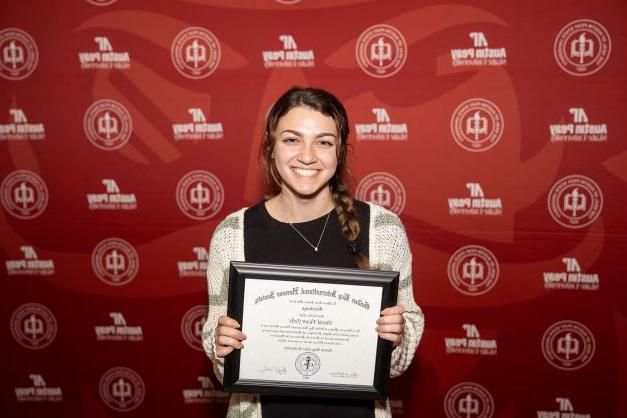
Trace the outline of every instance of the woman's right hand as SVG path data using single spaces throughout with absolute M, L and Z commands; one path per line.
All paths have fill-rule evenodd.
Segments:
M 235 349 L 240 349 L 244 347 L 242 341 L 246 339 L 245 334 L 239 330 L 240 324 L 235 320 L 227 316 L 222 315 L 218 317 L 218 323 L 216 327 L 215 334 L 216 355 L 219 357 L 224 357 L 229 354 Z

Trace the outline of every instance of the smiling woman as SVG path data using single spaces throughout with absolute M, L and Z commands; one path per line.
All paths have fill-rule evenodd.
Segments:
M 229 261 L 283 264 L 393 270 L 400 272 L 398 305 L 384 309 L 373 327 L 381 338 L 391 341 L 395 347 L 390 366 L 391 377 L 397 376 L 409 366 L 423 331 L 424 323 L 422 312 L 413 299 L 411 272 L 411 255 L 405 231 L 398 217 L 380 206 L 354 200 L 343 180 L 347 167 L 348 120 L 344 107 L 332 94 L 320 89 L 295 87 L 283 94 L 269 111 L 260 152 L 260 164 L 269 188 L 268 199 L 250 208 L 244 208 L 230 215 L 216 228 L 211 243 L 207 275 L 209 283 L 209 312 L 203 332 L 203 345 L 213 364 L 217 376 L 222 380 L 224 356 L 243 348 L 246 337 L 237 321 L 225 315 L 228 290 Z M 389 403 L 376 401 L 259 395 L 233 393 L 228 417 L 250 416 L 267 418 L 272 417 L 379 418 L 391 416 Z

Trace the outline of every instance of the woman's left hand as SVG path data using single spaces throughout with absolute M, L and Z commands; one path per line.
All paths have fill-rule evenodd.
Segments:
M 405 312 L 404 308 L 399 305 L 387 308 L 380 312 L 382 316 L 377 320 L 377 324 L 376 331 L 381 338 L 391 341 L 395 347 L 401 344 L 405 325 L 405 320 L 402 314 Z

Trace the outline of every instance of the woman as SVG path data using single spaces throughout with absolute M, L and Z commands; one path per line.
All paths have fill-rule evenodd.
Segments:
M 423 331 L 423 314 L 412 298 L 411 255 L 405 231 L 398 217 L 384 208 L 352 199 L 343 179 L 346 172 L 347 145 L 349 126 L 344 106 L 333 96 L 324 90 L 309 88 L 292 88 L 280 97 L 268 113 L 260 157 L 262 169 L 271 191 L 269 199 L 250 208 L 244 208 L 228 216 L 216 229 L 211 241 L 208 270 L 209 292 L 209 313 L 203 332 L 203 345 L 214 366 L 217 377 L 221 380 L 223 375 L 223 357 L 234 350 L 243 348 L 246 337 L 239 329 L 241 325 L 225 315 L 228 289 L 229 262 L 233 260 L 268 263 L 314 265 L 400 271 L 398 305 L 383 310 L 375 326 L 379 336 L 394 343 L 390 376 L 397 376 L 409 366 Z M 391 417 L 389 402 L 382 402 L 272 396 L 236 393 L 231 396 L 228 417 L 315 417 Z

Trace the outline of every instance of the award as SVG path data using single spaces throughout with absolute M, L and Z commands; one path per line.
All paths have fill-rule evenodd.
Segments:
M 228 316 L 238 321 L 247 337 L 242 350 L 235 350 L 225 358 L 224 387 L 226 391 L 290 395 L 354 398 L 359 399 L 386 399 L 387 393 L 392 343 L 378 337 L 375 327 L 381 310 L 396 304 L 399 272 L 386 271 L 231 262 L 228 301 Z

